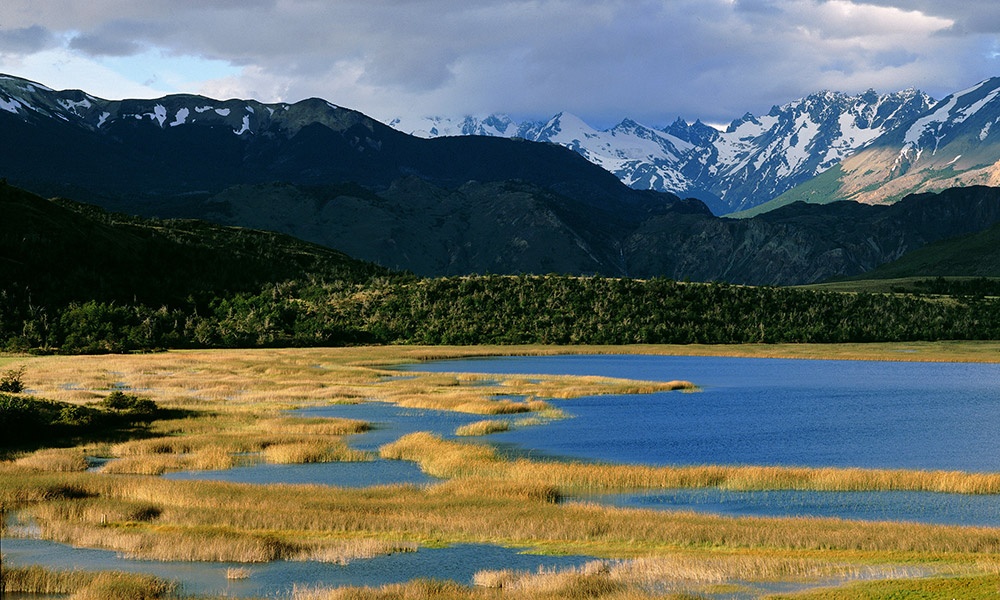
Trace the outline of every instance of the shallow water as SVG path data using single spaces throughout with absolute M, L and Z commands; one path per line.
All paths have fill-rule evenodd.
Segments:
M 413 371 L 592 375 L 665 381 L 683 378 L 699 385 L 701 392 L 592 397 L 556 401 L 557 406 L 575 417 L 546 424 L 544 436 L 529 428 L 497 434 L 489 439 L 563 457 L 609 462 L 665 465 L 736 464 L 963 470 L 978 472 L 1000 472 L 1000 436 L 996 436 L 996 423 L 1000 422 L 1000 364 L 932 363 L 642 356 L 568 356 L 564 357 L 526 357 L 441 361 L 407 367 Z
M 76 548 L 48 541 L 4 538 L 3 545 L 5 564 L 16 565 L 37 564 L 60 570 L 77 569 L 89 571 L 112 570 L 150 574 L 181 582 L 183 593 L 248 597 L 289 598 L 294 587 L 375 586 L 409 581 L 418 578 L 448 579 L 471 585 L 473 575 L 480 570 L 506 568 L 524 571 L 578 566 L 594 559 L 582 556 L 545 556 L 521 553 L 517 550 L 494 546 L 466 544 L 437 549 L 426 549 L 355 561 L 345 566 L 307 561 L 280 561 L 262 564 L 145 561 L 121 558 L 111 551 Z M 232 566 L 250 570 L 249 578 L 230 581 L 226 579 L 226 570 Z
M 184 471 L 165 474 L 164 478 L 224 481 L 259 484 L 279 483 L 328 485 L 343 487 L 362 487 L 400 483 L 427 484 L 438 480 L 423 473 L 415 463 L 403 461 L 390 461 L 377 458 L 378 448 L 407 434 L 418 431 L 431 431 L 447 438 L 453 438 L 455 430 L 460 426 L 485 419 L 484 415 L 472 415 L 439 410 L 404 408 L 382 402 L 367 402 L 358 404 L 340 404 L 299 409 L 289 413 L 301 417 L 335 417 L 362 420 L 372 424 L 372 430 L 346 437 L 351 448 L 372 452 L 376 457 L 374 461 L 320 463 L 289 465 L 259 464 L 214 471 Z M 501 415 L 487 417 L 493 420 L 514 420 L 524 415 Z

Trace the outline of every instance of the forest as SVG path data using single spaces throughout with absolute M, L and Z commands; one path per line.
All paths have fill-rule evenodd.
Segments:
M 816 343 L 1000 339 L 1000 299 L 992 297 L 826 292 L 790 288 L 750 287 L 716 283 L 687 283 L 660 279 L 644 280 L 554 276 L 478 276 L 432 279 L 377 277 L 363 283 L 287 281 L 268 285 L 258 293 L 239 292 L 200 301 L 192 299 L 168 305 L 92 300 L 48 307 L 26 304 L 7 292 L 0 300 L 0 339 L 5 350 L 70 353 L 132 352 L 172 348 L 217 348 L 386 344 L 652 344 Z

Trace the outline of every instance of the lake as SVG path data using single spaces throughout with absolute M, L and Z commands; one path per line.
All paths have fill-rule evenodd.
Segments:
M 442 361 L 405 367 L 409 370 L 449 372 L 592 375 L 660 381 L 683 379 L 699 385 L 701 392 L 589 397 L 554 402 L 573 417 L 547 424 L 543 435 L 531 427 L 493 435 L 490 440 L 519 446 L 550 456 L 608 462 L 659 465 L 699 465 L 703 464 L 861 467 L 1000 472 L 1000 436 L 996 435 L 1000 414 L 1000 364 L 801 360 L 704 357 L 629 356 L 530 357 Z

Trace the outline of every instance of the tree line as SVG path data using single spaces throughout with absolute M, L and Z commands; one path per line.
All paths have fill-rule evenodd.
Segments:
M 742 286 L 719 283 L 686 283 L 663 279 L 638 280 L 595 277 L 489 275 L 430 279 L 375 276 L 363 282 L 292 280 L 267 285 L 258 292 L 241 292 L 162 303 L 87 300 L 54 305 L 33 305 L 29 290 L 0 290 L 0 344 L 5 350 L 72 353 L 122 352 L 177 348 L 212 348 L 392 344 L 688 344 L 870 342 L 1000 339 L 1000 299 L 986 296 L 941 296 L 831 292 L 791 288 Z

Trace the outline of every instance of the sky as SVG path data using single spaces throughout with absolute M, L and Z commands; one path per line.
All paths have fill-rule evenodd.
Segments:
M 81 89 L 104 99 L 153 98 L 175 93 L 196 93 L 219 99 L 250 98 L 266 102 L 293 102 L 314 96 L 382 119 L 505 113 L 517 119 L 544 120 L 560 112 L 573 113 L 599 129 L 629 118 L 651 126 L 664 126 L 678 118 L 719 124 L 824 90 L 859 93 L 871 88 L 882 93 L 917 87 L 938 99 L 1000 73 L 1000 3 L 993 0 L 166 0 L 0 0 L 0 72 L 30 79 L 56 89 Z

